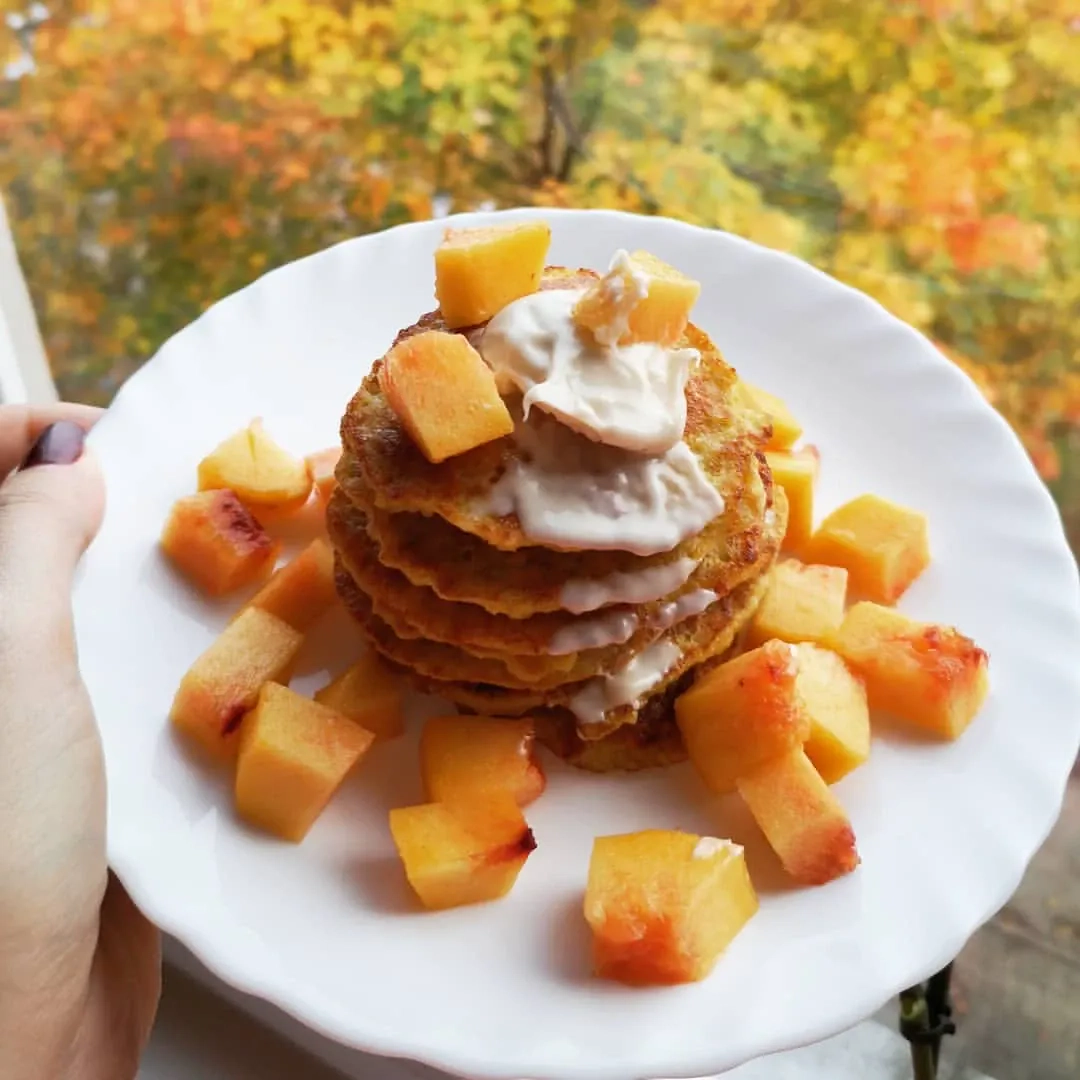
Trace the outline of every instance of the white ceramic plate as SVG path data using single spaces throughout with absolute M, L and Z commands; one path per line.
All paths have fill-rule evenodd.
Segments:
M 229 609 L 205 604 L 168 569 L 155 544 L 171 501 L 194 488 L 196 462 L 222 438 L 259 414 L 284 444 L 302 453 L 335 442 L 338 417 L 370 364 L 401 328 L 432 307 L 433 255 L 444 223 L 411 225 L 350 242 L 276 271 L 218 305 L 173 339 L 127 384 L 91 439 L 108 475 L 109 507 L 103 531 L 86 559 L 76 598 L 79 649 L 104 739 L 108 772 L 109 858 L 138 904 L 224 980 L 271 1001 L 335 1040 L 377 1053 L 410 1057 L 470 1077 L 618 1080 L 700 1076 L 843 1030 L 954 956 L 971 933 L 1007 900 L 1055 818 L 1080 736 L 1080 629 L 1077 576 L 1054 506 L 1013 435 L 966 378 L 921 337 L 866 298 L 796 260 L 721 233 L 613 212 L 546 212 L 554 231 L 550 262 L 603 268 L 616 247 L 646 248 L 703 282 L 695 316 L 741 373 L 784 397 L 822 452 L 819 512 L 869 489 L 929 514 L 934 562 L 901 604 L 911 615 L 956 623 L 990 651 L 993 690 L 983 713 L 959 742 L 945 746 L 890 733 L 876 738 L 870 763 L 837 787 L 855 827 L 864 864 L 854 875 L 824 888 L 791 890 L 736 801 L 711 801 L 686 767 L 633 776 L 592 777 L 549 761 L 550 789 L 527 813 L 540 844 L 506 901 L 433 915 L 414 910 L 385 825 L 388 808 L 420 800 L 415 743 L 409 738 L 376 748 L 300 848 L 257 835 L 235 821 L 225 784 L 191 762 L 166 727 L 172 693 L 186 668 L 224 625 Z M 588 938 L 579 908 L 594 835 L 667 826 L 732 836 L 746 843 L 763 906 L 706 982 L 676 989 L 630 990 L 588 978 Z M 325 628 L 295 686 L 307 691 L 321 684 L 327 648 L 342 665 L 359 645 L 344 619 Z

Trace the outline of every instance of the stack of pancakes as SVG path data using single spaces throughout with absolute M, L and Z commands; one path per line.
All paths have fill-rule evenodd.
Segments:
M 493 716 L 534 715 L 542 741 L 572 763 L 591 769 L 637 768 L 683 757 L 671 703 L 702 666 L 727 652 L 756 608 L 786 525 L 786 502 L 773 482 L 761 451 L 769 433 L 768 420 L 749 406 L 735 375 L 705 334 L 690 324 L 681 344 L 698 349 L 702 358 L 687 386 L 687 421 L 684 438 L 724 500 L 724 511 L 700 532 L 668 551 L 645 557 L 626 551 L 563 551 L 541 546 L 524 534 L 516 515 L 497 517 L 485 508 L 486 496 L 520 449 L 508 436 L 436 465 L 428 461 L 409 437 L 378 386 L 379 360 L 349 405 L 341 426 L 343 454 L 326 520 L 336 553 L 338 590 L 373 648 L 422 689 L 467 710 Z M 640 699 L 582 723 L 569 706 L 594 680 L 617 674 L 660 640 L 673 643 L 679 657 Z M 670 593 L 640 604 L 619 604 L 585 612 L 566 610 L 567 597 L 587 584 L 650 570 L 677 583 Z M 632 629 L 625 641 L 566 653 L 556 644 L 588 620 L 619 620 Z M 596 278 L 593 272 L 548 268 L 540 288 L 582 288 Z M 682 597 L 707 597 L 716 594 L 709 606 L 671 624 L 672 605 Z M 447 329 L 436 311 L 400 333 L 397 341 L 425 330 Z

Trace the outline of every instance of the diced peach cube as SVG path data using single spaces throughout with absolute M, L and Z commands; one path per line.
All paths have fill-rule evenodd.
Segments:
M 573 310 L 573 319 L 578 326 L 590 332 L 600 344 L 628 344 L 650 341 L 670 347 L 679 341 L 686 327 L 690 312 L 700 293 L 700 285 L 646 251 L 638 251 L 630 255 L 620 250 L 614 257 L 607 273 L 587 289 Z
M 389 671 L 374 651 L 369 650 L 353 665 L 314 695 L 315 700 L 343 714 L 384 739 L 397 737 L 404 732 L 403 692 L 400 682 Z
M 335 446 L 306 456 L 305 461 L 313 482 L 316 493 L 323 503 L 327 503 L 336 486 L 336 467 L 340 459 L 342 451 L 341 446 Z
M 718 958 L 759 907 L 745 863 L 742 848 L 726 841 L 674 831 L 651 830 L 625 835 L 601 837 L 594 841 L 584 905 L 585 917 L 593 932 L 594 971 L 598 976 L 634 985 L 687 983 L 708 976 Z
M 755 406 L 769 417 L 772 427 L 772 434 L 766 448 L 772 451 L 789 450 L 802 434 L 802 428 L 782 399 L 761 388 L 744 382 L 743 385 Z
M 795 688 L 798 669 L 795 648 L 783 642 L 773 641 L 710 670 L 676 700 L 675 715 L 690 758 L 708 787 L 720 794 L 734 789 L 736 779 L 762 762 L 804 742 L 809 734 L 809 721 L 802 708 Z
M 551 238 L 551 228 L 544 222 L 535 221 L 503 226 L 457 229 L 448 229 L 442 243 L 435 253 L 436 292 L 443 318 L 449 328 L 455 329 L 484 323 L 513 301 L 536 291 L 541 278 Z
M 890 608 L 864 601 L 851 607 L 840 627 L 827 642 L 865 682 L 871 709 L 887 712 L 940 736 L 954 740 L 964 731 L 984 702 L 988 689 L 988 655 L 969 638 L 949 626 L 918 622 Z
M 784 489 L 789 503 L 788 521 L 782 549 L 798 554 L 810 539 L 813 529 L 814 488 L 818 476 L 820 461 L 816 448 L 806 447 L 798 451 L 771 451 L 766 453 L 766 458 L 773 475 L 774 482 Z M 806 561 L 824 561 L 818 559 Z
M 307 631 L 314 622 L 329 609 L 336 599 L 333 550 L 324 538 L 315 540 L 291 561 L 279 569 L 246 606 L 262 608 L 301 631 Z
M 379 383 L 390 404 L 411 437 L 428 460 L 437 463 L 509 434 L 513 431 L 513 420 L 497 389 L 493 372 L 463 335 L 434 331 L 427 331 L 402 340 L 387 353 L 379 370 Z
M 803 749 L 825 782 L 831 785 L 866 761 L 870 752 L 871 731 L 866 689 L 861 680 L 850 672 L 842 659 L 832 651 L 805 644 L 799 646 L 797 688 L 801 703 L 810 721 L 810 735 Z
M 925 516 L 868 493 L 857 498 L 827 515 L 805 551 L 811 561 L 847 568 L 852 592 L 858 596 L 886 604 L 894 603 L 930 563 L 927 520 Z
M 765 762 L 738 779 L 738 790 L 787 872 L 798 882 L 809 885 L 823 884 L 854 870 L 859 862 L 853 829 L 845 811 L 802 749 L 797 747 Z
M 244 716 L 255 704 L 260 689 L 267 682 L 287 682 L 296 656 L 303 642 L 303 635 L 282 620 L 258 608 L 249 608 L 227 627 L 186 673 L 175 696 L 170 714 L 171 722 L 217 760 L 230 761 L 235 757 Z
M 768 585 L 748 631 L 748 644 L 753 647 L 773 638 L 792 643 L 822 641 L 827 634 L 838 627 L 843 619 L 848 573 L 841 568 L 804 564 L 792 558 L 776 563 L 771 572 Z
M 179 499 L 174 505 L 161 537 L 161 546 L 173 563 L 208 596 L 219 596 L 260 580 L 273 570 L 280 548 L 231 490 L 215 490 Z
M 257 705 L 245 721 L 239 749 L 235 786 L 236 810 L 245 820 L 286 840 L 297 842 L 303 839 L 351 769 L 367 751 L 375 737 L 353 721 L 274 682 L 262 686 Z
M 200 491 L 224 488 L 232 489 L 244 504 L 255 510 L 270 509 L 283 514 L 300 508 L 308 499 L 312 486 L 312 479 L 305 462 L 284 450 L 265 431 L 260 420 L 256 419 L 246 428 L 227 439 L 198 465 L 198 485 Z
M 487 799 L 453 804 L 434 803 L 390 810 L 390 828 L 408 879 L 425 908 L 440 909 L 493 900 L 509 893 L 536 842 L 515 800 L 507 795 L 491 795 Z
M 474 716 L 452 715 L 431 718 L 425 723 L 420 740 L 421 769 L 427 798 L 433 802 L 455 802 L 498 793 L 509 794 L 521 807 L 536 799 L 544 790 L 547 781 L 535 754 L 533 721 L 529 719 L 496 719 Z

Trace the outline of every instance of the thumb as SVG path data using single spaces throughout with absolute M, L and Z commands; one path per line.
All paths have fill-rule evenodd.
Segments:
M 43 431 L 19 471 L 0 484 L 0 633 L 27 658 L 42 654 L 34 652 L 39 646 L 56 659 L 58 649 L 74 660 L 69 594 L 76 564 L 100 526 L 104 509 L 104 487 L 98 465 L 92 454 L 84 449 L 85 431 L 74 423 L 62 420 Z

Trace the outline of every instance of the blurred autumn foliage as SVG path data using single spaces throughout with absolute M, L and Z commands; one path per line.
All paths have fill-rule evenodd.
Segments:
M 929 336 L 973 377 L 1019 431 L 1043 476 L 1080 498 L 1080 7 L 1073 0 L 363 0 L 3 0 L 7 21 L 0 40 L 0 180 L 58 381 L 66 396 L 101 401 L 168 336 L 211 302 L 276 265 L 351 235 L 444 211 L 526 203 L 617 207 L 726 228 L 808 259 L 869 293 Z

